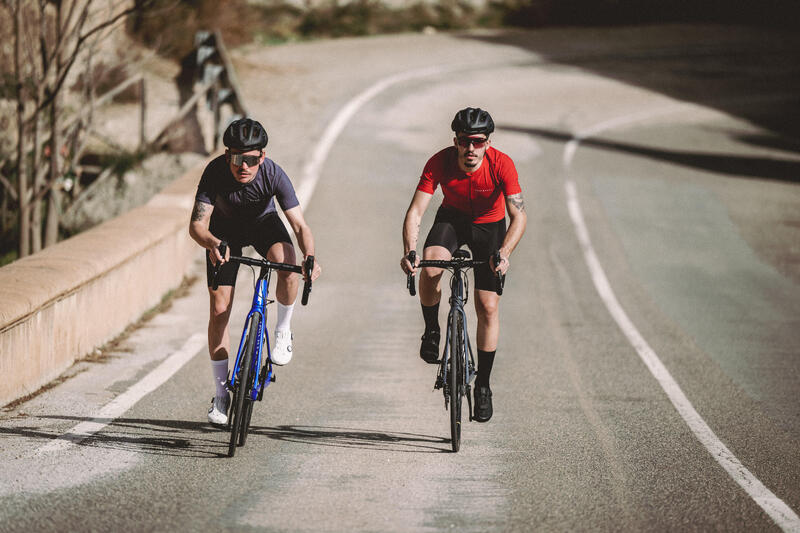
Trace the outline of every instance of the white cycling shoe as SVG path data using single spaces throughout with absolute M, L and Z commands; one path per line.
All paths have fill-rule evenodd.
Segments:
M 280 330 L 275 332 L 275 341 L 273 350 L 271 352 L 271 359 L 273 364 L 281 366 L 289 363 L 292 357 L 292 339 L 293 337 L 291 331 L 287 331 Z
M 213 397 L 211 401 L 211 406 L 208 411 L 208 419 L 209 423 L 217 425 L 226 425 L 228 418 L 228 410 L 230 403 L 230 398 L 228 394 L 222 397 L 218 396 Z

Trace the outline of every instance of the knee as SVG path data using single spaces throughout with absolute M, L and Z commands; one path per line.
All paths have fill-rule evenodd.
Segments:
M 288 243 L 279 242 L 272 246 L 267 253 L 267 259 L 274 262 L 296 264 L 296 257 L 294 247 Z M 279 276 L 285 272 L 279 271 Z
M 477 300 L 476 305 L 476 313 L 480 320 L 489 321 L 497 320 L 499 316 L 499 302 L 494 300 L 485 301 Z
M 228 322 L 231 310 L 230 301 L 227 301 L 223 298 L 212 298 L 210 309 L 210 321 L 215 325 L 225 326 Z
M 283 271 L 278 271 L 278 282 L 282 284 L 292 285 L 296 285 L 299 279 L 299 275 L 291 272 Z
M 437 285 L 442 275 L 442 270 L 434 268 L 423 268 L 418 270 L 420 278 L 420 283 L 425 283 L 431 285 Z

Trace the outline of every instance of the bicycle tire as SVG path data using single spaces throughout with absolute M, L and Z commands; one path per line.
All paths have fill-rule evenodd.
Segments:
M 453 452 L 458 452 L 460 448 L 461 434 L 461 408 L 463 393 L 463 369 L 464 363 L 463 344 L 463 323 L 460 313 L 456 313 L 454 318 L 451 322 L 450 341 L 450 371 L 448 376 L 450 396 L 450 411 L 451 443 Z
M 252 347 L 250 361 L 250 371 L 247 377 L 247 391 L 253 391 L 257 377 L 258 371 L 255 367 L 257 363 L 255 356 L 255 349 L 258 336 L 256 324 L 254 323 L 248 333 L 248 346 Z M 245 396 L 244 406 L 243 419 L 240 425 L 239 446 L 244 446 L 249 430 L 254 401 L 249 394 Z
M 245 404 L 245 397 L 247 396 L 249 379 L 251 372 L 251 363 L 253 352 L 253 346 L 250 333 L 253 329 L 254 321 L 252 317 L 248 322 L 248 333 L 243 352 L 238 376 L 235 380 L 233 401 L 231 415 L 230 436 L 228 454 L 229 457 L 233 457 L 239 440 L 242 423 L 244 418 Z

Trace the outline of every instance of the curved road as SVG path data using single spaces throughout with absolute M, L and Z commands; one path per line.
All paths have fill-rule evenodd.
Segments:
M 271 154 L 298 182 L 324 269 L 308 307 L 297 310 L 294 321 L 296 357 L 254 410 L 252 435 L 233 460 L 225 458 L 227 436 L 205 424 L 205 404 L 212 388 L 202 335 L 207 302 L 203 283 L 196 283 L 99 361 L 78 364 L 61 384 L 1 414 L 0 531 L 97 530 L 435 531 L 626 530 L 800 530 L 800 359 L 800 134 L 795 124 L 798 107 L 798 38 L 753 30 L 688 26 L 489 34 L 381 37 L 238 51 L 240 78 L 271 131 Z M 402 218 L 425 158 L 451 141 L 447 126 L 455 110 L 466 105 L 488 108 L 499 125 L 492 144 L 517 162 L 529 217 L 528 231 L 514 256 L 501 311 L 503 332 L 493 379 L 495 415 L 490 424 L 466 424 L 460 453 L 449 453 L 448 421 L 439 392 L 431 392 L 435 372 L 416 357 L 422 324 L 417 301 L 408 296 L 398 264 Z M 243 268 L 235 313 L 241 316 L 249 303 L 249 273 Z M 269 78 L 270 92 L 257 90 Z

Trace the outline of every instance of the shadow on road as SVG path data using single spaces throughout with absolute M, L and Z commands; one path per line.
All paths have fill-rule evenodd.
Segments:
M 669 150 L 655 148 L 629 143 L 593 138 L 581 139 L 581 146 L 590 147 L 638 156 L 701 170 L 733 176 L 766 179 L 792 183 L 800 183 L 800 160 L 796 160 L 762 157 Z M 574 140 L 574 136 L 570 133 L 542 128 L 531 128 L 508 125 L 497 125 L 498 129 L 525 134 L 564 143 Z M 768 142 L 762 137 L 759 142 Z
M 426 435 L 395 432 L 384 432 L 350 428 L 315 426 L 282 425 L 274 427 L 252 427 L 250 435 L 263 435 L 272 439 L 293 442 L 325 446 L 397 452 L 431 453 L 450 452 L 450 439 Z
M 771 140 L 798 152 L 800 133 L 800 33 L 788 29 L 764 28 L 718 24 L 664 24 L 608 28 L 565 28 L 534 31 L 515 31 L 481 34 L 463 34 L 463 38 L 522 48 L 542 57 L 544 64 L 571 66 L 634 86 L 663 94 L 678 100 L 697 103 L 743 119 L 764 129 Z M 763 142 L 764 138 L 748 139 L 757 144 Z
M 0 435 L 25 437 L 39 441 L 42 446 L 53 440 L 71 441 L 77 446 L 114 449 L 142 453 L 188 457 L 214 457 L 227 456 L 227 441 L 215 436 L 222 433 L 219 429 L 207 423 L 191 421 L 146 419 L 119 418 L 112 420 L 53 415 L 48 417 L 39 417 L 54 420 L 72 420 L 77 423 L 93 421 L 110 424 L 100 432 L 87 437 L 70 433 L 54 433 L 40 428 L 28 426 L 8 427 L 0 427 Z
M 75 446 L 111 449 L 158 455 L 188 457 L 227 457 L 229 431 L 204 422 L 171 420 L 120 418 L 109 420 L 53 415 L 45 418 L 53 420 L 72 420 L 77 423 L 92 421 L 109 423 L 102 431 L 87 437 L 70 433 L 61 434 L 30 426 L 0 427 L 0 436 L 19 436 L 32 439 L 43 445 L 54 440 L 72 441 Z M 374 431 L 352 428 L 284 425 L 273 427 L 251 426 L 249 435 L 253 437 L 263 436 L 276 440 L 314 445 L 395 452 L 424 453 L 450 452 L 450 439 L 446 438 L 417 434 Z M 258 446 L 254 441 L 248 440 L 250 446 Z

